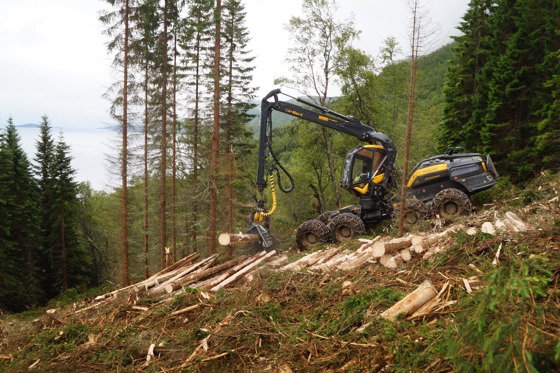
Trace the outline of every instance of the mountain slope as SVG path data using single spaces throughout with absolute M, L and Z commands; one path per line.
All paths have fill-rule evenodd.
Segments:
M 341 371 L 504 371 L 525 370 L 554 371 L 560 367 L 560 293 L 558 286 L 560 271 L 560 231 L 559 174 L 542 178 L 523 190 L 500 190 L 501 198 L 461 221 L 449 226 L 435 220 L 426 230 L 436 232 L 462 227 L 438 244 L 441 250 L 428 258 L 417 256 L 397 269 L 388 269 L 373 261 L 353 269 L 322 271 L 304 265 L 294 270 L 282 270 L 266 267 L 252 275 L 249 282 L 237 281 L 229 288 L 213 292 L 187 287 L 183 293 L 164 297 L 132 291 L 102 303 L 83 298 L 70 305 L 56 307 L 56 311 L 2 316 L 2 369 L 21 372 L 32 366 L 40 372 L 80 371 L 241 371 L 246 372 Z M 378 317 L 381 313 L 427 280 L 440 292 L 441 306 L 415 319 L 399 318 L 394 322 Z M 480 233 L 469 235 L 465 230 L 502 217 L 512 210 L 532 227 L 526 232 L 501 231 L 497 236 Z M 285 252 L 291 264 L 312 253 Z M 357 251 L 362 243 L 356 240 L 343 245 L 340 250 Z

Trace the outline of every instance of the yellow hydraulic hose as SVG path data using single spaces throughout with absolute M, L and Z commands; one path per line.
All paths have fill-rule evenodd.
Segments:
M 270 188 L 271 192 L 272 200 L 272 206 L 271 210 L 267 212 L 259 211 L 255 212 L 253 222 L 254 220 L 254 223 L 260 224 L 264 223 L 265 218 L 271 216 L 276 210 L 277 203 L 275 187 L 274 178 L 273 174 L 272 173 L 269 177 Z

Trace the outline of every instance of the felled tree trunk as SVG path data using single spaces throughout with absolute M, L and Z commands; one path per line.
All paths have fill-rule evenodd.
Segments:
M 241 256 L 229 261 L 207 269 L 190 275 L 185 277 L 179 278 L 172 282 L 167 284 L 164 288 L 167 293 L 171 293 L 179 289 L 184 285 L 188 285 L 189 284 L 210 276 L 223 270 L 234 266 L 238 264 L 246 258 L 245 256 Z
M 239 278 L 243 276 L 252 270 L 262 262 L 266 260 L 277 253 L 274 250 L 267 253 L 263 256 L 226 279 L 225 279 L 220 283 L 209 289 L 214 292 L 224 287 L 233 282 Z
M 427 302 L 434 298 L 438 294 L 436 290 L 433 286 L 430 281 L 426 280 L 415 290 L 404 298 L 382 313 L 381 317 L 394 321 L 395 321 L 398 315 L 401 314 L 408 315 L 414 312 Z
M 219 235 L 218 241 L 222 246 L 226 246 L 234 243 L 241 242 L 255 242 L 259 241 L 259 236 L 255 234 L 248 234 L 240 233 L 236 234 L 232 233 L 224 233 Z

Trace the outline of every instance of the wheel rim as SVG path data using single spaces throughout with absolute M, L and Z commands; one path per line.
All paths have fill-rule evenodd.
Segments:
M 449 202 L 445 204 L 444 203 L 442 211 L 445 215 L 449 216 L 453 216 L 458 214 L 459 210 L 459 205 L 454 202 Z
M 341 241 L 345 240 L 351 237 L 353 232 L 351 228 L 345 226 L 341 226 L 336 230 L 338 240 Z
M 312 245 L 317 244 L 315 243 L 319 242 L 319 239 L 317 235 L 311 232 L 307 234 L 304 239 L 305 239 L 306 243 Z
M 416 214 L 412 212 L 408 212 L 410 213 L 405 214 L 405 218 L 404 220 L 406 224 L 413 225 L 417 223 L 419 219 L 418 218 Z

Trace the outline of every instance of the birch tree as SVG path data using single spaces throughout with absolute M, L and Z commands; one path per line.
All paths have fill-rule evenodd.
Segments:
M 338 57 L 343 50 L 349 46 L 359 33 L 355 28 L 353 20 L 338 21 L 334 18 L 337 10 L 336 0 L 303 0 L 301 16 L 292 17 L 286 27 L 289 34 L 294 43 L 286 59 L 290 66 L 291 76 L 277 79 L 276 84 L 285 84 L 304 93 L 321 105 L 328 105 L 328 99 L 331 87 L 340 61 Z M 341 203 L 341 189 L 337 181 L 337 172 L 332 149 L 332 132 L 321 126 L 319 140 L 325 150 L 329 173 L 329 179 L 334 191 L 336 208 L 339 208 Z

